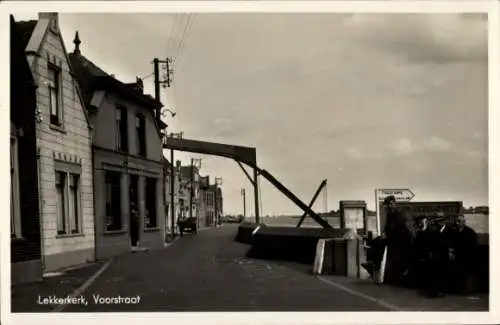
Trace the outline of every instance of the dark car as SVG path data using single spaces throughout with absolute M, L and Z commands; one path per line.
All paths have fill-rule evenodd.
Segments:
M 194 217 L 188 217 L 190 218 L 183 219 L 179 219 L 178 222 L 179 229 L 181 236 L 186 232 L 189 232 L 195 234 L 197 233 L 197 219 Z

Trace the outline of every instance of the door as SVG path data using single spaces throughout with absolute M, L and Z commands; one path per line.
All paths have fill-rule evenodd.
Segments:
M 130 219 L 130 232 L 129 230 L 131 246 L 135 247 L 138 243 L 140 238 L 139 237 L 139 231 L 140 221 L 138 201 L 138 175 L 130 175 L 129 195 Z

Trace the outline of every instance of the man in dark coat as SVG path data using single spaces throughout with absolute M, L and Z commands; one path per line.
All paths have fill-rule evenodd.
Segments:
M 469 294 L 471 290 L 470 286 L 472 277 L 475 271 L 474 267 L 476 264 L 475 258 L 477 250 L 477 234 L 473 229 L 467 226 L 463 215 L 456 216 L 454 230 L 449 235 L 449 253 L 451 261 L 450 261 L 453 283 L 457 290 L 462 293 Z
M 382 236 L 385 239 L 387 247 L 387 255 L 383 282 L 389 284 L 397 285 L 401 283 L 402 278 L 408 267 L 407 259 L 411 245 L 411 232 L 408 226 L 408 221 L 404 214 L 396 208 L 396 200 L 394 196 L 388 196 L 384 201 L 384 205 L 387 212 L 386 217 L 386 222 Z
M 426 215 L 420 215 L 416 217 L 417 229 L 414 242 L 413 242 L 411 258 L 412 260 L 412 271 L 413 279 L 415 286 L 419 289 L 423 289 L 426 285 L 426 275 L 425 271 L 428 258 L 428 254 L 429 248 L 427 247 L 429 244 L 428 233 L 428 220 Z
M 426 245 L 425 243 L 426 251 L 425 273 L 426 281 L 424 287 L 425 292 L 429 298 L 443 297 L 446 277 L 446 269 L 448 257 L 448 243 L 446 234 L 443 233 L 446 228 L 445 218 L 439 216 L 435 216 L 432 221 L 432 224 L 427 228 L 425 237 Z

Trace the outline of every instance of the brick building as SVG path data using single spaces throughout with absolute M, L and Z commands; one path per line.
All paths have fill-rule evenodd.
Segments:
M 42 276 L 41 238 L 38 184 L 36 129 L 37 118 L 36 113 L 36 85 L 25 55 L 25 48 L 29 39 L 28 33 L 34 29 L 36 21 L 15 23 L 14 16 L 10 16 L 10 54 L 11 58 L 10 65 L 10 86 L 11 92 L 10 101 L 10 156 L 11 178 L 11 283 L 15 284 L 40 280 Z
M 42 266 L 45 272 L 80 264 L 94 260 L 94 232 L 91 148 L 91 135 L 88 117 L 83 107 L 81 95 L 73 74 L 61 34 L 59 30 L 57 13 L 40 13 L 37 21 L 19 22 L 23 27 L 21 39 L 34 81 L 38 86 L 36 92 L 37 121 L 35 129 L 36 135 L 36 148 L 38 160 L 38 190 L 41 225 L 41 238 Z
M 164 161 L 162 145 L 162 132 L 166 126 L 155 114 L 163 105 L 149 95 L 144 94 L 142 80 L 138 78 L 135 83 L 123 83 L 101 69 L 82 54 L 79 47 L 81 42 L 77 31 L 74 41 L 75 47 L 73 52 L 69 55 L 76 78 L 82 90 L 84 102 L 93 125 L 93 168 L 95 200 L 96 250 L 97 258 L 104 258 L 117 255 L 140 247 L 159 248 L 164 246 L 165 230 L 164 171 Z

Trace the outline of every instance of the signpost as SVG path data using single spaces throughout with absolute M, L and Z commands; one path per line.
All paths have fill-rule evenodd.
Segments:
M 392 195 L 396 198 L 396 202 L 408 202 L 412 200 L 415 195 L 410 189 L 406 188 L 399 189 L 375 189 L 375 200 L 377 219 L 377 231 L 379 236 L 381 233 L 381 225 L 380 210 L 379 206 L 382 201 L 387 197 Z

